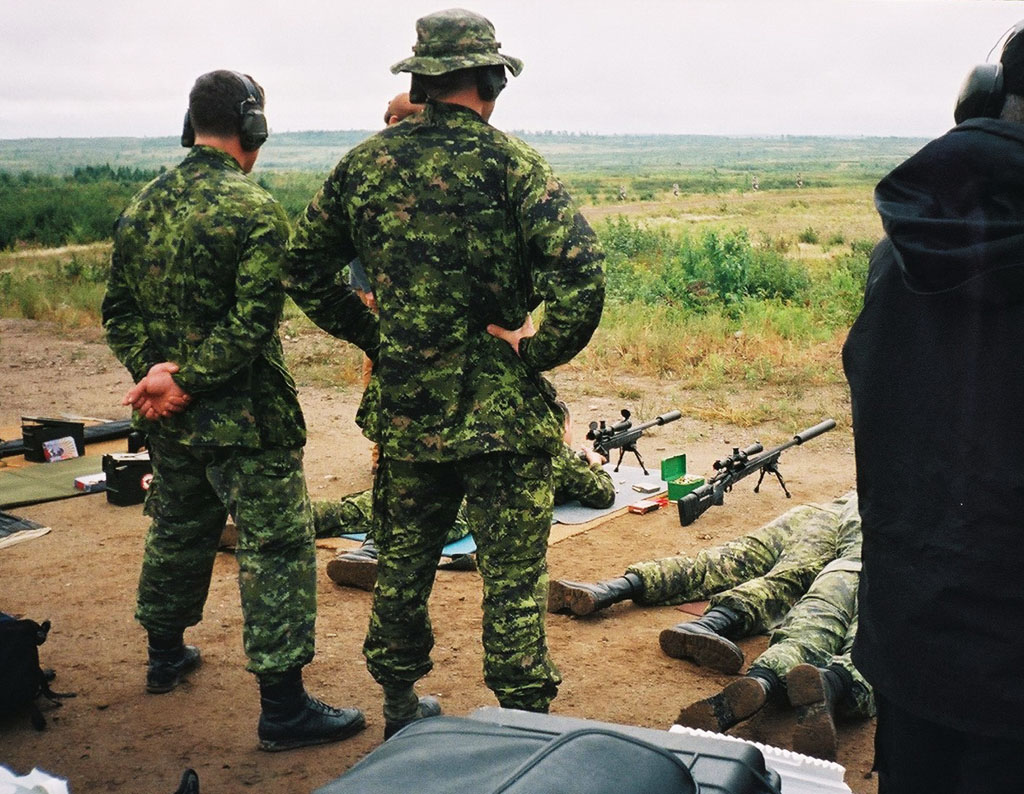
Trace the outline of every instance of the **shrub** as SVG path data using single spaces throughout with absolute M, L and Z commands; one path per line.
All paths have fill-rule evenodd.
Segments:
M 734 307 L 749 299 L 796 299 L 805 292 L 809 284 L 809 276 L 803 266 L 788 259 L 773 248 L 752 245 L 745 230 L 724 233 L 710 228 L 695 236 L 672 237 L 665 230 L 652 230 L 621 217 L 605 224 L 600 234 L 607 254 L 608 297 L 614 301 L 639 301 L 651 304 L 664 304 L 700 311 L 712 306 Z
M 819 241 L 819 234 L 812 227 L 808 227 L 798 234 L 798 238 L 799 242 L 811 244 L 817 244 Z

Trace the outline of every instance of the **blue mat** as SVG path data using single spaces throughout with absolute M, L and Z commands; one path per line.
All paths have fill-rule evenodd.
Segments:
M 476 545 L 472 535 L 468 535 L 458 540 L 450 543 L 445 546 L 442 551 L 442 555 L 447 557 L 474 553 L 476 550 Z M 356 541 L 362 542 L 366 537 L 365 533 L 351 533 L 339 535 L 341 537 Z

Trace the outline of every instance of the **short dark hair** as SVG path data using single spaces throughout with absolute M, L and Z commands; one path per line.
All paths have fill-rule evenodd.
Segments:
M 429 99 L 443 99 L 453 94 L 477 84 L 477 67 L 455 70 L 437 75 L 415 75 L 422 90 Z
M 189 94 L 189 114 L 193 128 L 197 133 L 221 137 L 228 137 L 239 134 L 242 115 L 242 105 L 250 95 L 249 90 L 236 72 L 228 70 L 217 70 L 201 75 L 196 81 Z M 258 94 L 259 108 L 263 107 L 265 100 L 263 88 L 249 76 L 245 75 L 255 88 Z

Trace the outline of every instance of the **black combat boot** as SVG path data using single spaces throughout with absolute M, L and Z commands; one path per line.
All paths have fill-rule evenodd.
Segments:
M 554 580 L 549 585 L 548 612 L 568 611 L 577 616 L 588 615 L 617 603 L 643 595 L 643 584 L 639 575 L 627 572 L 623 577 L 594 583 L 589 583 Z
M 823 669 L 810 664 L 801 664 L 793 668 L 787 676 L 786 685 L 790 704 L 797 709 L 797 724 L 793 737 L 793 751 L 825 760 L 835 760 L 838 749 L 838 738 L 835 723 L 836 705 L 852 691 L 853 680 L 848 671 L 836 665 Z
M 718 694 L 692 704 L 682 709 L 676 720 L 676 724 L 717 732 L 723 732 L 756 714 L 781 687 L 781 683 L 776 675 L 770 670 L 754 667 L 743 677 L 729 684 Z
M 180 780 L 179 787 L 173 794 L 200 794 L 199 781 L 198 775 L 194 769 L 189 768 L 185 770 Z
M 150 633 L 149 638 L 146 689 L 149 693 L 158 694 L 170 692 L 184 680 L 188 673 L 200 666 L 201 656 L 197 647 L 184 644 L 181 632 L 170 636 Z
M 385 719 L 384 738 L 386 740 L 408 725 L 419 720 L 441 715 L 442 709 L 438 700 L 431 696 L 417 697 L 412 686 L 393 689 L 385 688 L 384 715 Z
M 734 674 L 739 672 L 744 660 L 743 652 L 729 638 L 740 630 L 741 616 L 727 608 L 718 606 L 710 609 L 697 620 L 678 624 L 661 632 L 659 640 L 662 651 L 674 658 L 686 659 L 724 673 Z
M 337 584 L 343 586 L 348 586 L 369 591 L 373 590 L 377 574 L 378 552 L 373 540 L 368 537 L 359 548 L 337 555 L 333 560 L 329 561 L 326 568 L 328 577 Z
M 351 736 L 366 728 L 363 712 L 354 708 L 334 708 L 309 695 L 303 687 L 300 667 L 280 675 L 260 677 L 261 714 L 258 725 L 259 748 L 268 751 L 280 751 L 338 741 Z

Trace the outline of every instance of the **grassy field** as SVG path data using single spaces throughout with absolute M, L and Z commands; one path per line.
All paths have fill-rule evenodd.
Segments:
M 670 177 L 669 184 L 690 178 L 714 177 L 722 188 L 738 175 L 762 174 L 762 187 L 768 189 L 794 183 L 799 174 L 807 185 L 825 178 L 833 183 L 856 182 L 883 173 L 922 146 L 925 140 L 887 137 L 832 138 L 791 136 L 753 137 L 725 137 L 686 135 L 592 135 L 545 131 L 512 131 L 541 152 L 561 174 L 568 171 L 625 177 L 657 174 Z M 0 172 L 62 175 L 84 166 L 103 166 L 150 169 L 174 165 L 185 155 L 176 136 L 142 138 L 0 139 Z M 325 175 L 344 152 L 374 132 L 366 130 L 272 133 L 260 153 L 259 172 L 303 171 Z
M 841 386 L 840 346 L 860 305 L 868 253 L 882 232 L 872 202 L 872 187 L 888 168 L 916 149 L 920 142 L 895 139 L 626 139 L 540 134 L 535 144 L 561 166 L 563 177 L 599 235 L 607 255 L 608 299 L 601 325 L 588 349 L 564 370 L 571 377 L 593 378 L 596 384 L 616 383 L 624 399 L 643 399 L 642 388 L 627 383 L 649 379 L 676 384 L 712 412 L 730 411 L 733 423 L 750 424 L 781 411 L 812 419 L 821 409 L 805 403 L 808 390 Z M 73 333 L 77 327 L 98 325 L 110 243 L 98 240 L 54 248 L 18 242 L 0 254 L 0 315 L 53 322 Z M 282 331 L 290 340 L 290 362 L 300 382 L 348 386 L 358 381 L 359 352 L 320 333 L 294 306 L 287 306 Z M 295 215 L 323 180 L 316 167 L 298 170 L 358 139 L 357 133 L 309 133 L 265 159 L 288 168 L 258 168 L 257 177 Z M 149 168 L 157 163 L 125 156 L 117 168 Z M 145 152 L 159 149 L 152 140 L 122 151 Z M 0 184 L 12 199 L 18 178 Z M 0 168 L 7 142 L 0 142 Z

